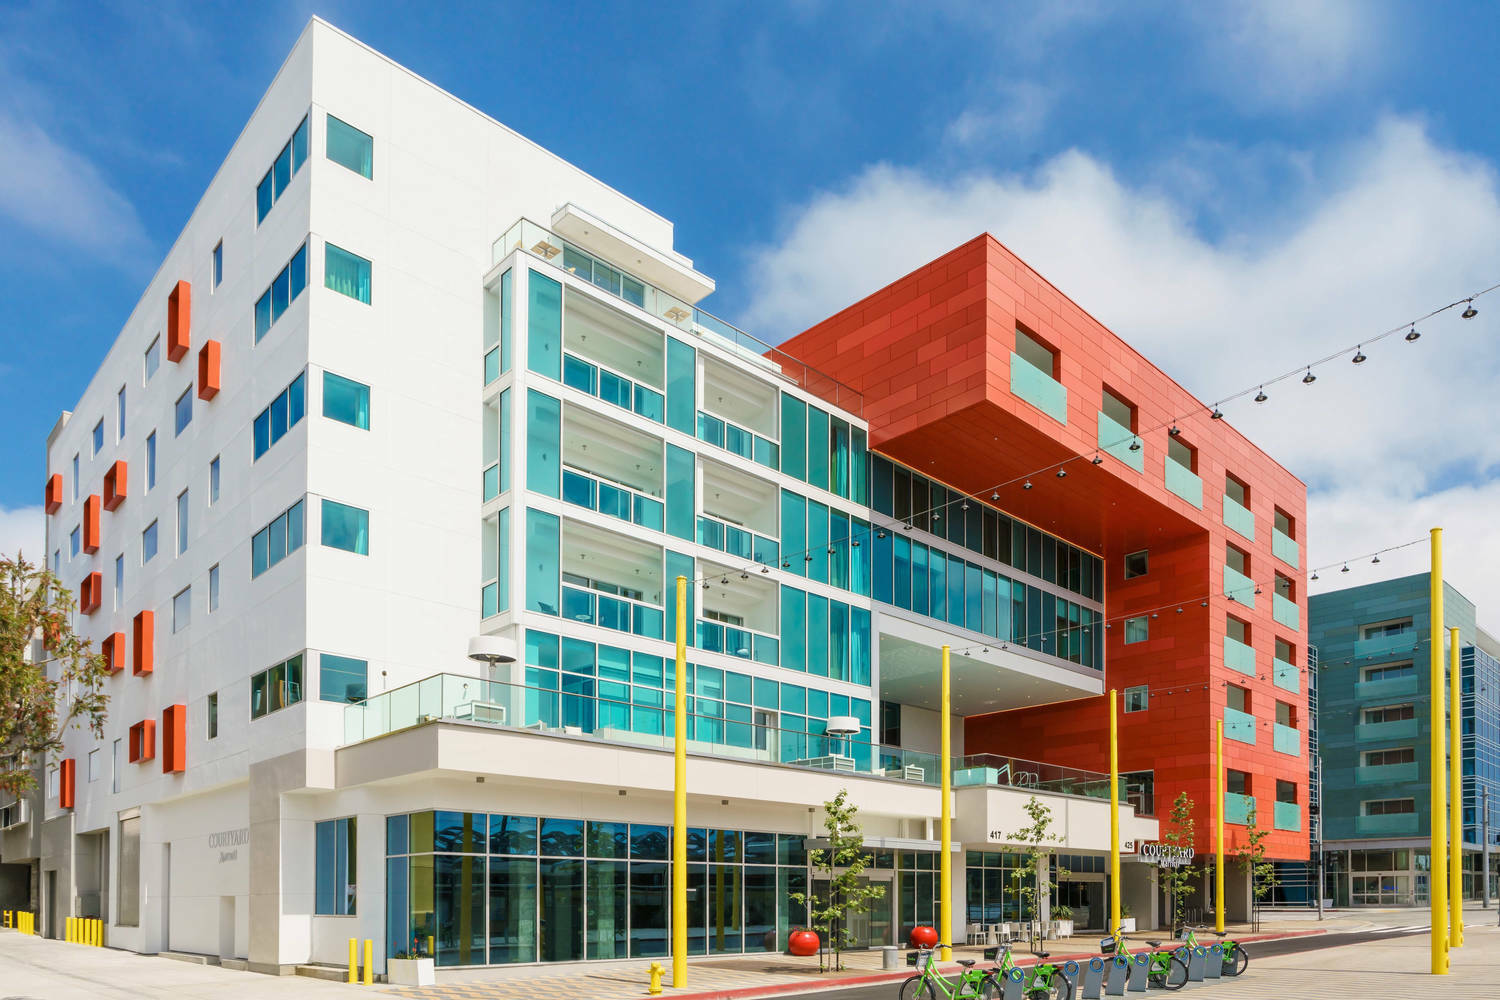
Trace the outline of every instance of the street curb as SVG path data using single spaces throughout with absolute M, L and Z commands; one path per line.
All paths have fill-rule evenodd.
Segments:
M 803 981 L 754 987 L 740 987 L 702 992 L 678 994 L 670 992 L 671 987 L 665 987 L 662 995 L 677 1000 L 755 1000 L 792 994 L 814 994 L 901 981 L 917 974 L 909 969 L 904 971 L 844 978 L 834 982 L 817 982 Z M 1310 936 L 1327 933 L 1325 928 L 1303 931 L 1279 932 L 1235 938 L 1238 943 L 1249 943 Z M 1086 960 L 1097 956 L 1097 952 L 1082 952 L 1048 956 L 1055 963 Z M 956 964 L 940 966 L 940 971 L 951 974 L 961 971 L 962 967 Z M 1017 967 L 1026 967 L 1035 963 L 1035 959 L 1028 956 L 1025 960 L 1017 961 Z

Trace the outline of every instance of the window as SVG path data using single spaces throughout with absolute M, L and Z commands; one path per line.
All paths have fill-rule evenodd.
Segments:
M 320 700 L 351 704 L 365 700 L 367 693 L 367 661 L 350 657 L 321 653 L 319 657 Z
M 880 701 L 880 708 L 880 742 L 888 746 L 900 747 L 901 739 L 901 706 L 898 702 Z
M 368 511 L 324 498 L 321 508 L 321 545 L 368 556 Z
M 191 422 L 193 414 L 192 407 L 192 389 L 190 385 L 178 398 L 174 405 L 174 423 L 175 431 L 174 436 L 179 436 Z
M 188 549 L 189 529 L 189 491 L 185 490 L 177 497 L 176 511 L 177 527 L 177 555 L 183 554 Z
M 1015 331 L 1015 352 L 1025 361 L 1048 376 L 1055 379 L 1059 378 L 1057 352 L 1034 335 L 1018 326 Z
M 1295 527 L 1293 518 L 1278 508 L 1273 508 L 1274 529 L 1289 538 L 1295 538 Z
M 223 276 L 223 248 L 221 239 L 213 248 L 211 266 L 211 290 L 216 289 L 221 284 Z
M 1412 764 L 1416 762 L 1415 748 L 1411 747 L 1366 751 L 1362 754 L 1361 765 L 1368 767 L 1379 767 L 1406 764 Z
M 1296 782 L 1279 779 L 1276 782 L 1276 801 L 1282 803 L 1296 804 L 1298 800 L 1298 787 Z
M 116 794 L 120 793 L 121 759 L 122 740 L 118 738 L 112 742 L 111 751 L 111 791 Z
M 1147 575 L 1148 571 L 1148 553 L 1145 549 L 1138 552 L 1127 554 L 1124 559 L 1124 579 L 1130 579 Z
M 1362 815 L 1371 816 L 1407 814 L 1415 812 L 1414 798 L 1406 798 L 1404 799 L 1369 800 L 1361 803 Z
M 1250 626 L 1244 621 L 1232 616 L 1226 616 L 1226 634 L 1229 638 L 1246 645 L 1251 645 Z
M 1367 640 L 1401 635 L 1412 630 L 1413 620 L 1409 617 L 1360 626 L 1359 639 Z
M 1295 665 L 1297 663 L 1296 659 L 1295 646 L 1277 637 L 1275 641 L 1275 659 L 1287 664 Z
M 362 429 L 369 429 L 370 390 L 368 386 L 332 373 L 325 371 L 323 382 L 323 416 Z
M 104 441 L 104 430 L 102 417 L 96 424 L 92 431 L 92 447 L 91 456 L 97 456 L 102 448 Z
M 118 611 L 121 608 L 125 574 L 123 553 L 118 555 L 115 561 L 114 584 L 114 610 Z
M 1167 452 L 1169 460 L 1173 461 L 1183 468 L 1196 473 L 1197 465 L 1197 449 L 1182 441 L 1181 436 L 1169 436 Z
M 1141 686 L 1129 687 L 1124 690 L 1124 712 L 1129 713 L 1145 711 L 1149 708 L 1149 686 Z
M 304 116 L 291 137 L 283 147 L 256 188 L 257 224 L 264 220 L 276 201 L 280 199 L 307 157 L 309 132 L 308 119 Z
M 1247 689 L 1234 685 L 1227 685 L 1227 708 L 1247 714 L 1250 712 L 1250 694 Z
M 1102 390 L 1101 409 L 1106 416 L 1126 430 L 1132 432 L 1137 429 L 1137 407 L 1106 387 Z
M 52 799 L 58 797 L 59 791 L 59 782 L 58 767 L 49 767 L 47 774 L 47 798 Z
M 1131 644 L 1146 641 L 1149 635 L 1149 618 L 1145 615 L 1125 619 L 1125 644 Z
M 220 460 L 219 456 L 215 456 L 211 461 L 209 470 L 210 486 L 209 502 L 210 506 L 218 502 L 220 493 Z
M 160 336 L 158 335 L 148 346 L 144 354 L 143 365 L 143 384 L 148 382 L 160 367 Z
M 79 499 L 80 457 L 76 452 L 72 459 L 72 499 L 75 503 Z
M 1367 683 L 1372 682 L 1400 680 L 1417 676 L 1412 662 L 1397 664 L 1389 664 L 1365 668 L 1362 672 L 1361 682 Z
M 141 845 L 140 818 L 139 813 L 120 817 L 118 828 L 118 884 L 120 888 L 118 903 L 115 914 L 116 923 L 122 926 L 136 927 L 140 924 L 141 880 Z
M 304 501 L 298 501 L 252 537 L 252 578 L 257 577 L 271 567 L 276 565 L 289 554 L 302 546 L 304 541 Z
M 356 841 L 356 819 L 351 817 L 317 823 L 315 829 L 316 852 L 315 873 L 315 913 L 321 915 L 354 915 L 356 911 L 357 858 Z
M 1227 769 L 1226 791 L 1234 794 L 1251 795 L 1251 777 L 1249 773 L 1232 769 Z
M 1277 573 L 1274 576 L 1274 581 L 1275 593 L 1284 599 L 1290 601 L 1295 600 L 1293 585 L 1292 580 Z
M 1384 706 L 1363 710 L 1361 721 L 1366 725 L 1377 725 L 1386 723 L 1415 720 L 1415 706 L 1409 703 L 1404 705 Z
M 191 587 L 186 587 L 174 595 L 172 603 L 172 630 L 174 634 L 190 625 L 191 617 Z
M 251 676 L 251 716 L 253 720 L 302 701 L 302 677 L 303 655 L 299 654 Z
M 304 242 L 280 271 L 266 290 L 256 302 L 254 309 L 254 340 L 258 344 L 273 325 L 306 288 L 306 272 L 307 264 L 306 243 Z
M 1233 545 L 1226 544 L 1226 564 L 1233 570 L 1245 576 L 1249 576 L 1249 557 L 1247 553 Z
M 1277 724 L 1287 727 L 1296 728 L 1297 724 L 1297 715 L 1295 706 L 1284 702 L 1276 701 L 1276 720 Z
M 1226 473 L 1225 495 L 1240 506 L 1249 509 L 1249 488 L 1244 482 L 1233 475 Z
M 123 440 L 126 430 L 126 387 L 122 386 L 117 393 L 117 428 L 116 441 L 118 442 Z
M 146 493 L 155 487 L 156 480 L 157 453 L 156 442 L 156 434 L 153 430 L 148 436 L 146 443 Z
M 220 586 L 220 566 L 216 564 L 209 568 L 209 588 L 208 613 L 216 612 L 219 606 Z
M 305 373 L 299 375 L 277 395 L 269 405 L 256 416 L 253 422 L 253 460 L 257 460 L 305 416 Z
M 212 692 L 207 695 L 206 710 L 207 733 L 205 737 L 209 740 L 217 739 L 218 734 L 218 692 Z
M 371 303 L 371 261 L 329 243 L 325 243 L 325 284 L 327 288 L 366 304 Z
M 81 541 L 80 528 L 75 526 L 70 533 L 70 560 L 78 557 L 81 547 Z
M 87 758 L 87 781 L 91 783 L 98 779 L 100 766 L 100 749 L 94 749 L 89 751 Z
M 331 115 L 327 115 L 326 149 L 327 158 L 368 179 L 373 176 L 373 141 L 371 136 Z

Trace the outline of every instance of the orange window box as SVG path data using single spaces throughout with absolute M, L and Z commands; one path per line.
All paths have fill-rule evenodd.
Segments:
M 128 467 L 125 460 L 116 460 L 105 474 L 103 481 L 103 509 L 110 511 L 116 510 L 126 498 L 127 494 Z
M 190 283 L 181 279 L 169 294 L 167 317 L 167 353 L 169 361 L 178 362 L 190 349 L 190 332 L 191 296 Z
M 130 726 L 129 733 L 128 762 L 133 763 L 148 761 L 155 758 L 155 745 L 156 723 L 154 719 L 147 719 Z
M 151 674 L 154 669 L 154 612 L 150 610 L 143 610 L 136 615 L 133 621 L 132 650 L 132 674 L 137 675 Z

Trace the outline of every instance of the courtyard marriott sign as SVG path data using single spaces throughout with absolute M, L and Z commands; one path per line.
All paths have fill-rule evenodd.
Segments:
M 1140 857 L 1149 862 L 1153 862 L 1162 868 L 1173 868 L 1192 864 L 1193 852 L 1190 848 L 1167 845 L 1156 842 L 1142 843 L 1140 850 Z

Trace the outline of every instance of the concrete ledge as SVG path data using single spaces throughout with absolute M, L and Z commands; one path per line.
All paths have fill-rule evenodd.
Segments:
M 157 957 L 190 964 L 205 965 L 220 965 L 219 957 L 199 954 L 168 951 L 156 952 Z
M 313 964 L 299 964 L 294 967 L 295 975 L 300 976 L 334 982 L 347 983 L 347 967 Z

